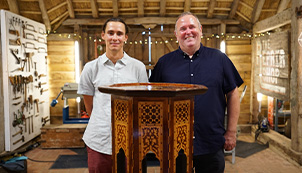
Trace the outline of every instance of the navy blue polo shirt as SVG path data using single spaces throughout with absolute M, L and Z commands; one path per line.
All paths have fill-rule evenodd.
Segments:
M 197 84 L 205 85 L 209 90 L 204 94 L 195 96 L 194 115 L 194 155 L 199 155 L 213 153 L 223 148 L 225 140 L 223 136 L 225 132 L 224 125 L 224 120 L 226 104 L 226 94 L 242 84 L 243 81 L 235 67 L 229 58 L 219 50 L 205 47 L 201 44 L 200 49 L 195 53 L 191 59 L 180 48 L 161 57 L 155 66 L 151 74 L 149 81 L 154 82 L 180 83 Z

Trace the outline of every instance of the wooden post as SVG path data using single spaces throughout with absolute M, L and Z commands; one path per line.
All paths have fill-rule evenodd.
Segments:
M 302 43 L 302 39 L 299 45 L 298 39 L 302 37 L 302 0 L 292 0 L 292 10 L 293 14 L 291 20 L 291 55 L 292 53 L 291 61 L 291 65 L 292 69 L 290 82 L 291 94 L 291 146 L 294 151 L 301 153 L 302 151 Z
M 257 100 L 257 92 L 255 90 L 255 80 L 254 82 L 256 75 L 255 71 L 256 59 L 256 55 L 255 51 L 252 51 L 252 63 L 251 80 L 251 84 L 250 101 L 250 114 L 251 112 L 250 121 L 248 122 L 252 123 L 256 123 L 258 121 L 259 109 L 259 102 Z M 256 50 L 256 41 L 254 40 L 252 40 L 252 50 Z

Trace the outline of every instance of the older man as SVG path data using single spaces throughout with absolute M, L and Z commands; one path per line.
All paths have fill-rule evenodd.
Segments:
M 206 47 L 201 44 L 202 27 L 197 17 L 188 11 L 180 15 L 176 22 L 175 29 L 175 35 L 179 43 L 179 49 L 169 53 L 160 58 L 151 74 L 149 82 L 165 82 L 178 83 L 201 84 L 208 87 L 208 91 L 203 95 L 195 96 L 194 115 L 194 162 L 195 172 L 204 172 L 219 173 L 224 171 L 225 165 L 224 154 L 223 149 L 232 150 L 236 145 L 236 130 L 240 109 L 238 88 L 243 82 L 239 74 L 231 61 L 225 54 L 218 50 Z M 226 107 L 227 107 L 228 123 L 227 129 L 224 128 L 224 120 Z

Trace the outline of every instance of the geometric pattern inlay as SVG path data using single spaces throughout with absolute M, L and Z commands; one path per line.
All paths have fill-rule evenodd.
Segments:
M 176 132 L 177 136 L 176 137 L 177 145 L 176 149 L 177 147 L 177 151 L 180 151 L 180 149 L 184 149 L 182 150 L 186 151 L 187 143 L 187 139 L 188 135 L 187 132 L 188 128 L 187 130 L 187 125 L 182 125 L 184 126 L 177 126 L 176 128 Z
M 179 123 L 189 122 L 187 121 L 189 121 L 190 109 L 190 100 L 187 100 L 183 101 L 176 101 L 174 104 L 174 108 L 176 120 L 177 125 Z
M 126 137 L 127 131 L 126 132 L 127 127 L 125 125 L 117 124 L 116 129 L 116 141 L 117 149 L 123 148 L 125 152 L 127 149 L 126 147 L 127 141 Z
M 162 123 L 161 120 L 163 112 L 163 106 L 162 102 L 140 102 L 138 106 L 139 114 L 141 120 L 141 124 L 148 125 L 152 125 L 152 126 L 156 125 L 160 125 Z
M 124 100 L 115 99 L 114 102 L 115 100 L 115 111 L 116 109 L 115 115 L 116 121 L 121 121 L 127 123 L 128 117 L 127 119 L 128 115 L 128 101 Z
M 155 156 L 159 156 L 159 128 L 155 127 L 151 127 L 153 128 L 143 128 L 142 131 L 143 135 L 142 133 L 143 148 L 143 152 L 145 155 L 148 151 L 152 151 L 157 155 Z

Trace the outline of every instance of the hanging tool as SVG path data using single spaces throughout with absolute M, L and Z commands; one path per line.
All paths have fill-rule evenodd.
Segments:
M 9 29 L 9 34 L 15 35 L 19 37 L 20 35 L 18 30 L 15 30 Z
M 32 58 L 34 54 L 34 52 L 28 52 L 26 53 L 25 53 L 28 63 L 29 71 L 30 73 L 30 64 L 32 68 L 33 66 Z
M 48 83 L 44 82 L 44 83 L 39 82 L 38 84 L 39 85 L 34 87 L 39 88 L 43 87 L 42 86 L 42 85 L 46 85 Z
M 37 109 L 38 114 L 39 112 L 39 108 L 38 103 L 39 105 L 39 99 L 34 99 L 34 104 L 35 102 Z
M 37 77 L 40 79 L 42 77 L 46 77 L 46 75 L 45 74 L 41 74 Z
M 19 134 L 21 134 L 22 136 L 23 130 L 21 126 L 20 129 L 20 130 L 11 136 L 14 137 Z
M 9 39 L 9 45 L 21 45 L 21 43 L 20 38 L 15 39 L 17 40 Z
M 34 76 L 37 77 L 38 77 L 38 73 L 36 69 L 36 62 L 34 62 L 34 69 L 35 67 Z
M 35 27 L 33 25 L 29 24 L 25 24 L 25 29 L 31 31 L 36 32 L 38 31 L 35 31 Z
M 17 65 L 18 64 L 20 64 L 21 60 L 20 59 L 22 58 L 18 57 L 17 56 L 12 48 L 11 50 L 10 48 L 10 51 L 13 55 L 15 57 Z
M 49 90 L 47 89 L 45 89 L 41 88 L 40 91 L 41 96 L 43 93 L 44 92 Z
M 13 145 L 14 145 L 21 141 L 24 142 L 25 140 L 24 136 L 23 135 L 20 139 L 14 142 L 13 141 Z

